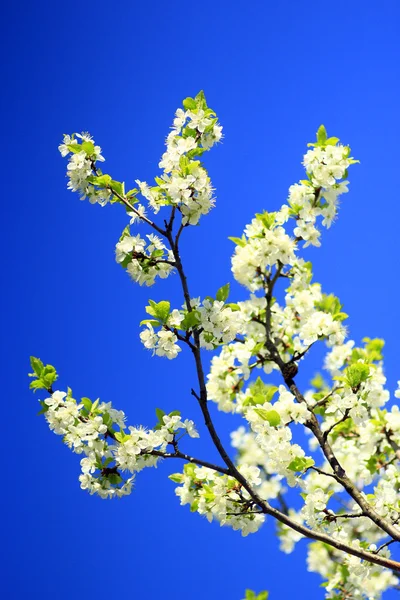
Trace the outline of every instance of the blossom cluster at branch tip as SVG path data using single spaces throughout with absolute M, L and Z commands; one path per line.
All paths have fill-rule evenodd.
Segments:
M 168 414 L 157 408 L 158 423 L 154 430 L 140 426 L 136 427 L 129 426 L 126 432 L 126 417 L 123 411 L 114 409 L 110 402 L 106 403 L 97 400 L 93 402 L 87 397 L 81 398 L 80 402 L 73 398 L 72 391 L 69 387 L 67 392 L 47 390 L 51 394 L 41 402 L 42 410 L 49 427 L 54 433 L 63 437 L 63 441 L 73 452 L 84 455 L 80 462 L 82 472 L 79 478 L 81 488 L 86 490 L 91 494 L 97 494 L 102 498 L 122 497 L 131 493 L 135 474 L 144 468 L 157 465 L 170 444 L 176 449 L 176 435 L 178 431 L 193 438 L 200 437 L 193 423 L 190 419 L 182 420 L 179 411 Z M 44 389 L 57 379 L 55 368 L 49 365 L 45 367 L 39 359 L 31 357 L 34 380 L 30 386 L 34 389 Z M 124 472 L 128 472 L 129 476 L 124 478 Z
M 182 215 L 182 225 L 196 225 L 202 215 L 207 214 L 215 204 L 212 185 L 206 170 L 199 159 L 205 151 L 209 149 L 222 138 L 222 128 L 219 124 L 214 111 L 207 106 L 204 93 L 200 92 L 195 98 L 186 98 L 183 103 L 184 109 L 179 108 L 176 112 L 172 128 L 167 137 L 166 144 L 167 148 L 158 166 L 164 171 L 161 177 L 155 177 L 156 186 L 150 186 L 144 181 L 136 180 L 141 194 L 147 201 L 151 209 L 156 213 L 164 206 L 172 206 L 177 208 Z
M 62 157 L 69 157 L 69 161 L 67 166 L 68 186 L 71 191 L 79 193 L 82 200 L 88 198 L 91 204 L 97 203 L 103 206 L 108 203 L 112 196 L 110 188 L 103 187 L 99 188 L 94 185 L 94 170 L 97 162 L 104 162 L 100 146 L 96 145 L 91 135 L 87 131 L 80 134 L 64 135 L 62 144 L 58 145 Z

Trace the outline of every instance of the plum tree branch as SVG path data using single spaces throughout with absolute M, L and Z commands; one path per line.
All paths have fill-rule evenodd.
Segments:
M 156 456 L 167 459 L 173 458 L 177 458 L 182 459 L 190 463 L 196 464 L 200 466 L 206 467 L 222 474 L 229 475 L 229 470 L 214 464 L 191 456 L 184 453 L 177 449 L 172 453 L 163 452 L 155 450 L 143 452 L 144 455 L 149 455 Z
M 319 541 L 346 553 L 367 561 L 400 573 L 400 563 L 348 545 L 322 532 L 313 530 L 302 524 L 298 523 L 287 514 L 273 507 L 259 496 L 236 467 L 223 445 L 214 426 L 208 407 L 208 402 L 204 371 L 202 363 L 199 332 L 195 329 L 193 333 L 194 343 L 192 350 L 195 362 L 200 391 L 198 395 L 193 389 L 192 394 L 197 398 L 207 429 L 216 448 L 227 467 L 227 473 L 238 481 L 248 493 L 251 498 L 264 514 L 272 516 L 277 520 L 305 537 Z M 394 527 L 375 512 L 349 480 L 333 454 L 327 441 L 323 440 L 323 435 L 319 428 L 315 415 L 312 413 L 318 427 L 314 423 L 315 432 L 320 432 L 319 438 L 320 444 L 324 442 L 325 450 L 330 458 L 330 463 L 336 475 L 344 486 L 350 490 L 353 498 L 358 499 L 358 503 L 366 514 L 392 537 L 400 535 Z M 267 298 L 266 337 L 269 345 L 268 349 L 286 376 L 285 381 L 296 393 L 305 402 L 293 380 L 289 378 L 287 366 L 283 361 L 271 338 L 271 313 L 272 291 L 268 286 Z M 188 312 L 193 310 L 186 276 L 180 256 L 178 238 L 173 239 L 172 231 L 167 231 L 165 234 L 170 244 L 181 283 L 185 302 Z M 279 266 L 271 282 L 275 283 L 279 277 L 282 267 Z M 360 496 L 364 507 L 360 504 Z M 297 373 L 297 365 L 292 363 L 295 367 Z
M 328 440 L 328 435 L 322 431 L 316 415 L 311 411 L 309 420 L 304 424 L 315 436 L 323 453 L 331 467 L 338 481 L 355 501 L 366 515 L 379 527 L 395 540 L 400 541 L 400 531 L 390 521 L 378 514 L 349 478 L 340 464 Z M 267 303 L 266 312 L 266 346 L 280 370 L 286 385 L 299 403 L 304 403 L 308 406 L 307 402 L 297 386 L 294 380 L 298 370 L 296 364 L 292 362 L 285 363 L 282 359 L 277 348 L 272 339 L 271 332 L 271 309 L 273 294 L 273 289 L 277 278 L 266 283 L 266 299 Z

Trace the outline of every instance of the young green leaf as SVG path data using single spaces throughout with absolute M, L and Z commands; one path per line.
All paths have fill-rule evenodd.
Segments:
M 280 415 L 277 411 L 272 409 L 273 410 L 259 409 L 255 408 L 254 410 L 263 420 L 268 421 L 271 426 L 275 427 L 279 425 L 281 421 Z
M 327 133 L 325 128 L 324 125 L 321 125 L 318 130 L 317 133 L 317 144 L 321 146 L 325 145 L 327 140 Z
M 192 97 L 188 97 L 183 100 L 183 105 L 186 110 L 195 110 L 197 107 L 197 103 L 196 103 L 195 99 L 191 98 Z
M 230 285 L 228 282 L 227 284 L 218 289 L 216 296 L 216 300 L 219 301 L 225 302 L 227 299 L 229 295 L 230 291 Z

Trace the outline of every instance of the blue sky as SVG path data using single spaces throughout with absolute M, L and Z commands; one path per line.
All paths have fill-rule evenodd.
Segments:
M 84 204 L 66 190 L 65 164 L 56 150 L 63 132 L 89 130 L 103 149 L 111 173 L 131 184 L 135 178 L 149 180 L 158 173 L 157 165 L 173 114 L 183 98 L 203 88 L 224 127 L 225 140 L 204 159 L 217 191 L 217 208 L 185 237 L 182 248 L 193 295 L 210 295 L 230 279 L 231 235 L 238 235 L 256 211 L 277 209 L 285 199 L 289 185 L 302 177 L 301 156 L 320 123 L 350 146 L 361 164 L 351 169 L 351 192 L 343 198 L 339 221 L 324 235 L 322 248 L 311 252 L 317 280 L 341 298 L 349 317 L 351 337 L 378 336 L 386 338 L 386 370 L 392 390 L 400 376 L 398 361 L 398 266 L 400 257 L 397 215 L 398 193 L 400 10 L 396 0 L 376 2 L 225 2 L 180 3 L 176 2 L 69 2 L 6 3 L 2 10 L 3 200 L 2 205 L 3 309 L 5 433 L 3 530 L 7 536 L 2 587 L 8 599 L 92 599 L 105 596 L 171 600 L 242 599 L 245 587 L 271 590 L 271 600 L 308 597 L 323 598 L 319 577 L 304 570 L 305 544 L 289 557 L 279 552 L 271 520 L 258 534 L 244 539 L 180 508 L 169 479 L 170 464 L 140 474 L 132 497 L 109 503 L 87 495 L 78 486 L 79 462 L 48 429 L 27 386 L 28 358 L 31 353 L 55 365 L 61 374 L 60 385 L 69 385 L 78 396 L 100 397 L 124 409 L 131 423 L 154 424 L 154 408 L 177 409 L 201 424 L 200 414 L 189 392 L 195 381 L 190 356 L 172 362 L 154 358 L 141 347 L 137 329 L 149 297 L 181 302 L 176 278 L 150 290 L 134 286 L 114 261 L 114 246 L 126 221 L 122 209 Z M 239 422 L 213 411 L 224 441 Z M 211 460 L 215 454 L 202 428 L 202 439 L 187 446 Z M 317 357 L 304 365 L 299 381 L 303 383 L 318 368 Z M 246 292 L 234 285 L 232 297 L 243 298 Z

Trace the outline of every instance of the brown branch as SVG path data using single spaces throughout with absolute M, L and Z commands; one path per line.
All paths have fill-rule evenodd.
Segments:
M 271 506 L 267 503 L 264 503 L 267 507 L 266 513 L 272 516 L 285 525 L 306 537 L 318 541 L 322 542 L 347 554 L 352 555 L 369 562 L 394 571 L 400 574 L 400 563 L 391 559 L 380 557 L 371 552 L 354 548 L 334 538 L 327 534 L 317 531 L 312 530 L 305 526 L 296 522 L 292 519 Z
M 349 478 L 335 455 L 331 446 L 321 429 L 317 418 L 312 411 L 310 417 L 305 425 L 315 436 L 320 446 L 323 453 L 331 467 L 338 481 L 366 514 L 374 523 L 394 539 L 400 541 L 400 531 L 388 520 L 377 513 Z M 298 370 L 297 366 L 294 362 L 284 363 L 274 343 L 271 338 L 271 309 L 273 289 L 276 278 L 267 283 L 265 293 L 267 303 L 266 314 L 266 346 L 272 357 L 272 358 L 279 367 L 285 383 L 298 402 L 308 405 L 304 397 L 297 386 L 294 380 Z
M 323 436 L 326 441 L 329 435 L 334 429 L 337 426 L 345 421 L 349 418 L 350 409 L 348 408 L 346 408 L 343 417 L 338 421 L 335 423 L 325 431 L 323 432 Z
M 162 235 L 165 235 L 165 231 L 162 229 L 155 223 L 143 215 L 141 215 L 137 209 L 122 195 L 117 192 L 110 186 L 106 186 L 106 189 L 114 195 L 128 208 L 138 216 L 141 220 L 149 225 L 159 233 Z M 96 176 L 98 175 L 96 164 L 92 161 L 91 167 Z
M 377 554 L 382 550 L 392 544 L 397 542 L 397 540 L 394 540 L 392 539 L 387 542 L 383 544 L 373 552 Z
M 336 549 L 370 562 L 393 570 L 400 573 L 400 563 L 395 561 L 378 556 L 364 550 L 354 548 L 324 533 L 312 530 L 305 526 L 296 522 L 286 514 L 273 507 L 256 493 L 236 467 L 226 451 L 218 435 L 211 418 L 208 408 L 208 400 L 201 355 L 199 333 L 195 329 L 193 333 L 195 347 L 192 351 L 195 361 L 200 392 L 191 391 L 198 401 L 203 415 L 206 427 L 215 446 L 227 467 L 228 473 L 238 481 L 248 493 L 251 498 L 264 514 L 273 516 L 277 520 L 306 537 L 325 543 Z M 285 382 L 294 389 L 299 396 L 300 392 L 292 379 L 294 371 L 293 366 L 297 368 L 294 362 L 290 368 L 283 362 L 270 337 L 272 292 L 268 287 L 267 298 L 267 312 L 266 337 L 270 347 L 266 346 L 285 375 Z M 171 232 L 166 232 L 173 253 L 181 283 L 188 312 L 193 311 L 186 277 L 179 252 L 177 239 L 174 241 Z M 330 449 L 329 456 L 331 465 L 336 465 L 333 469 L 337 476 L 339 471 L 342 485 L 346 484 L 353 493 L 353 498 L 357 497 L 359 503 L 361 494 L 357 491 L 358 495 L 353 491 L 354 485 L 346 477 L 343 481 L 343 471 Z M 388 523 L 374 512 L 372 508 L 366 503 L 369 510 L 368 516 L 375 515 L 375 521 L 382 522 L 390 530 L 394 530 L 395 535 L 399 535 L 392 525 Z M 279 267 L 272 281 L 278 280 L 281 267 Z M 319 425 L 316 416 L 312 415 L 319 429 Z M 322 442 L 322 431 L 320 437 Z
M 334 513 L 327 509 L 322 510 L 325 514 L 328 521 L 335 521 L 338 519 L 351 519 L 356 518 L 365 517 L 365 514 L 363 512 L 359 513 Z
M 394 539 L 400 541 L 400 532 L 390 521 L 378 514 L 348 477 L 336 457 L 328 441 L 325 437 L 321 429 L 318 421 L 315 415 L 311 412 L 311 416 L 306 425 L 312 432 L 318 441 L 322 451 L 336 476 L 338 481 L 366 514 L 374 523 Z M 284 381 L 289 389 L 299 402 L 306 403 L 305 399 L 292 378 Z
M 185 460 L 190 463 L 196 464 L 200 466 L 206 467 L 222 474 L 226 475 L 230 474 L 229 470 L 209 462 L 193 457 L 181 452 L 176 448 L 173 453 L 164 453 L 160 451 L 155 450 L 142 452 L 141 455 L 151 455 L 156 456 L 167 459 L 172 458 L 177 458 Z
M 322 475 L 333 478 L 336 481 L 340 483 L 340 481 L 338 477 L 333 473 L 329 473 L 319 468 L 314 466 L 311 466 L 307 468 L 306 471 L 311 470 L 313 470 Z
M 385 427 L 384 433 L 387 440 L 392 449 L 395 453 L 398 460 L 399 459 L 400 461 L 400 447 L 392 438 L 393 432 Z

